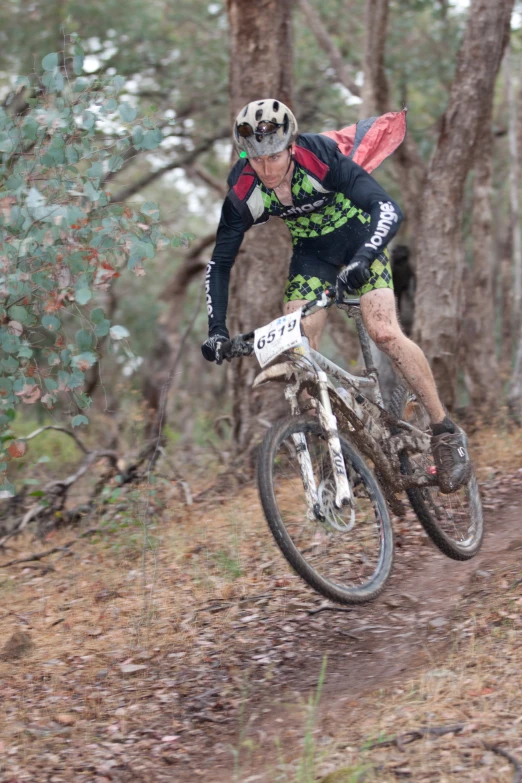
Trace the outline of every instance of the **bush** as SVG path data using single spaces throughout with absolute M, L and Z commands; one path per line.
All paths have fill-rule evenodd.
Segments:
M 89 423 L 85 413 L 92 401 L 83 391 L 86 371 L 97 362 L 102 339 L 122 340 L 129 334 L 123 326 L 112 325 L 101 307 L 92 307 L 96 290 L 106 289 L 125 267 L 144 275 L 142 264 L 170 241 L 158 227 L 159 209 L 155 203 L 143 203 L 138 210 L 111 202 L 106 177 L 126 165 L 126 153 L 156 148 L 162 140 L 162 133 L 148 117 L 138 124 L 136 108 L 118 97 L 126 83 L 122 77 L 83 76 L 83 51 L 79 43 L 72 41 L 68 51 L 48 54 L 42 59 L 42 74 L 18 80 L 18 89 L 28 94 L 26 112 L 18 115 L 0 107 L 0 429 L 3 446 L 0 460 L 17 455 L 9 425 L 14 418 L 16 404 L 32 405 L 39 402 L 51 410 L 61 398 L 67 401 L 73 427 Z M 0 491 L 11 491 L 4 483 Z M 0 463 L 0 471 L 5 470 L 5 461 Z

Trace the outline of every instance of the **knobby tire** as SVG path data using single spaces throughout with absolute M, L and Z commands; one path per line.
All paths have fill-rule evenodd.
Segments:
M 276 542 L 285 558 L 298 575 L 313 589 L 330 600 L 345 605 L 361 604 L 375 599 L 382 591 L 391 573 L 393 562 L 393 532 L 385 499 L 376 479 L 352 444 L 345 437 L 340 437 L 342 450 L 347 469 L 366 493 L 365 500 L 373 506 L 379 542 L 379 553 L 376 568 L 366 583 L 350 587 L 328 578 L 315 569 L 296 545 L 286 527 L 281 515 L 274 487 L 274 464 L 279 447 L 295 433 L 311 434 L 321 438 L 322 428 L 316 416 L 290 416 L 278 422 L 267 432 L 258 456 L 257 475 L 259 494 L 266 519 Z M 350 533 L 346 534 L 346 545 L 350 545 Z
M 481 548 L 484 533 L 482 508 L 476 476 L 473 470 L 467 483 L 455 493 L 444 495 L 437 487 L 417 488 L 411 488 L 406 490 L 409 501 L 418 519 L 428 536 L 439 550 L 449 558 L 459 561 L 465 561 L 474 557 Z M 460 492 L 466 494 L 470 525 L 473 531 L 469 539 L 464 542 L 455 539 L 442 529 L 432 509 L 434 505 L 444 509 L 449 508 L 451 514 L 451 505 L 455 503 Z M 407 391 L 403 386 L 399 386 L 392 395 L 389 408 L 391 413 L 399 419 L 403 418 L 407 401 Z M 412 472 L 411 462 L 406 451 L 401 451 L 399 455 L 401 472 L 406 475 Z

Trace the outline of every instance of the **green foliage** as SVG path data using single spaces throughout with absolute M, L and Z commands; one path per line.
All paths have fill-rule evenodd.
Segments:
M 82 76 L 84 51 L 76 41 L 65 51 L 45 55 L 41 62 L 42 72 L 31 79 L 18 80 L 32 90 L 28 111 L 20 116 L 0 107 L 0 414 L 0 428 L 7 427 L 13 410 L 21 403 L 33 404 L 39 401 L 50 410 L 62 396 L 69 399 L 73 427 L 89 423 L 86 415 L 74 414 L 74 408 L 87 409 L 91 401 L 82 391 L 86 371 L 98 361 L 99 341 L 108 335 L 119 341 L 130 334 L 122 326 L 112 326 L 101 308 L 88 309 L 98 290 L 104 290 L 125 266 L 141 271 L 142 264 L 170 241 L 158 228 L 159 207 L 149 201 L 138 211 L 112 203 L 104 178 L 123 165 L 123 156 L 133 141 L 138 149 L 152 150 L 162 142 L 162 132 L 147 119 L 147 129 L 136 142 L 136 108 L 118 98 L 125 81 L 121 76 Z M 68 330 L 74 316 L 76 329 Z

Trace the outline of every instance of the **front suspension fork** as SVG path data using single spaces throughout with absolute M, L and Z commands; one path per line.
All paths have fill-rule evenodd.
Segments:
M 335 506 L 339 509 L 346 505 L 352 505 L 352 495 L 347 477 L 346 468 L 339 437 L 336 417 L 333 413 L 328 390 L 327 374 L 322 370 L 317 373 L 319 390 L 319 402 L 318 413 L 320 422 L 325 433 L 336 486 Z
M 326 438 L 336 490 L 335 501 L 335 506 L 339 509 L 346 505 L 352 505 L 353 501 L 341 448 L 337 425 L 337 419 L 333 413 L 330 400 L 326 373 L 320 370 L 317 374 L 319 389 L 318 417 Z M 296 448 L 297 458 L 306 495 L 309 514 L 310 517 L 317 516 L 320 509 L 319 497 L 305 435 L 301 433 L 294 433 L 292 439 Z M 298 388 L 291 386 L 286 386 L 285 395 L 290 404 L 293 416 L 300 412 L 297 397 Z

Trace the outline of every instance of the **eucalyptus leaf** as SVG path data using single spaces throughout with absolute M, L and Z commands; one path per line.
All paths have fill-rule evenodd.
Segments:
M 126 102 L 121 102 L 118 108 L 119 114 L 122 120 L 127 123 L 133 122 L 137 115 L 137 109 Z
M 98 358 L 96 354 L 89 351 L 87 351 L 72 357 L 72 362 L 73 366 L 81 370 L 89 369 L 91 367 L 97 362 Z
M 84 57 L 80 55 L 78 56 L 78 55 L 73 57 L 73 70 L 76 75 L 81 75 L 83 71 L 84 61 Z
M 75 337 L 76 343 L 79 349 L 82 351 L 88 350 L 92 347 L 94 340 L 93 336 L 91 332 L 84 329 L 80 329 L 82 330 L 77 331 Z
M 160 217 L 160 212 L 159 207 L 156 203 L 150 202 L 146 202 L 140 206 L 140 212 L 154 221 L 158 221 Z
M 101 323 L 105 318 L 105 314 L 102 308 L 94 308 L 91 312 L 90 316 L 93 323 L 98 324 L 96 323 Z
M 143 148 L 147 150 L 151 150 L 157 148 L 163 139 L 163 136 L 160 129 L 156 129 L 145 132 L 144 137 L 142 143 Z
M 49 315 L 45 315 L 41 321 L 43 327 L 49 331 L 56 332 L 60 328 L 61 324 L 60 320 L 57 317 Z
M 110 337 L 116 341 L 124 339 L 130 337 L 130 332 L 123 326 L 119 325 L 115 325 L 110 328 Z
M 45 56 L 42 60 L 42 66 L 45 71 L 52 71 L 58 67 L 59 61 L 59 57 L 58 53 L 50 53 Z
M 111 321 L 104 319 L 96 323 L 94 331 L 96 336 L 100 338 L 106 336 L 109 332 Z
M 5 499 L 11 497 L 15 497 L 16 489 L 14 485 L 11 482 L 7 481 L 0 485 L 0 498 Z
M 11 319 L 18 321 L 22 323 L 26 323 L 28 319 L 29 315 L 27 309 L 24 307 L 15 305 L 9 308 L 8 312 Z
M 71 421 L 71 426 L 76 427 L 89 424 L 89 421 L 87 417 L 81 414 L 79 414 L 74 417 L 73 417 Z
M 80 289 L 76 291 L 75 296 L 76 302 L 81 305 L 85 305 L 92 297 L 92 293 L 89 288 L 85 287 Z

